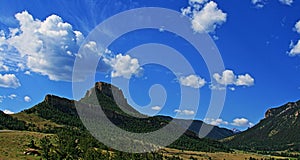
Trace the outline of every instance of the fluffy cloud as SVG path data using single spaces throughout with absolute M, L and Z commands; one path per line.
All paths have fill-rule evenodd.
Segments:
M 18 21 L 20 26 L 19 28 L 11 29 L 10 37 L 7 37 L 6 41 L 9 45 L 14 47 L 18 52 L 23 59 L 26 59 L 26 66 L 30 71 L 38 73 L 49 77 L 49 79 L 59 81 L 70 81 L 72 77 L 71 78 L 73 63 L 80 45 L 83 40 L 83 36 L 81 32 L 78 31 L 74 31 L 72 27 L 69 23 L 63 22 L 62 18 L 56 15 L 52 15 L 48 17 L 43 21 L 36 19 L 26 11 L 15 15 L 16 20 Z
M 204 0 L 190 0 L 190 6 L 187 7 L 182 9 L 182 14 L 191 17 L 191 21 L 192 27 L 195 32 L 203 33 L 204 32 L 210 33 L 215 31 L 215 29 L 223 23 L 226 22 L 227 14 L 220 10 L 215 2 L 211 1 L 207 3 L 206 2 L 208 1 Z
M 139 74 L 142 69 L 139 64 L 138 60 L 135 58 L 130 57 L 132 56 L 119 54 L 112 58 L 105 58 L 104 61 L 107 64 L 112 67 L 111 77 L 123 77 L 128 79 L 133 75 L 139 75 Z
M 217 73 L 213 74 L 213 77 L 217 84 L 210 85 L 211 89 L 225 89 L 227 85 L 244 86 L 250 86 L 254 85 L 254 78 L 252 78 L 249 74 L 241 75 L 235 75 L 233 71 L 231 70 L 226 70 L 222 72 L 222 74 Z M 236 89 L 231 87 L 231 90 L 235 90 Z
M 13 114 L 15 113 L 9 110 L 6 109 L 2 111 L 6 114 Z
M 179 81 L 181 85 L 190 87 L 195 88 L 199 88 L 203 87 L 206 83 L 206 81 L 202 78 L 196 75 L 190 75 L 186 77 L 181 77 L 180 76 Z
M 8 98 L 13 99 L 14 99 L 18 96 L 16 94 L 12 94 L 8 96 Z
M 287 5 L 291 5 L 293 2 L 293 0 L 279 0 L 279 2 L 281 2 L 283 4 Z
M 97 53 L 98 51 L 97 47 L 97 43 L 95 41 L 91 41 L 87 43 L 84 45 L 85 50 L 86 49 L 87 49 L 92 52 Z
M 300 53 L 300 40 L 298 40 L 297 44 L 294 44 L 292 40 L 290 44 L 290 48 L 291 50 L 289 51 L 289 55 L 292 56 L 299 55 Z M 296 23 L 294 27 L 294 30 L 298 33 L 300 34 L 300 20 L 297 22 Z
M 83 57 L 77 53 L 84 38 L 82 33 L 73 29 L 72 25 L 66 22 L 64 22 L 62 18 L 56 15 L 51 15 L 43 20 L 35 19 L 31 14 L 26 11 L 14 15 L 19 24 L 19 28 L 10 29 L 9 37 L 5 35 L 4 31 L 0 31 L 0 49 L 3 45 L 15 49 L 9 51 L 17 53 L 20 58 L 12 63 L 19 68 L 13 71 L 25 71 L 24 74 L 37 73 L 47 76 L 50 80 L 61 81 L 72 81 L 72 76 L 74 61 L 76 57 L 81 58 Z M 84 48 L 87 53 L 95 54 L 97 56 L 103 56 L 102 59 L 112 69 L 111 76 L 114 77 L 120 77 L 129 78 L 133 75 L 139 74 L 141 70 L 138 60 L 127 55 L 124 56 L 120 54 L 114 57 L 110 55 L 111 51 L 107 49 L 99 49 L 96 42 L 90 41 L 85 44 Z M 9 66 L 1 65 L 0 70 L 8 70 Z M 7 59 L 6 57 L 1 59 L 1 54 L 0 56 L 0 63 Z
M 18 78 L 13 74 L 3 74 L 5 75 L 0 74 L 0 87 L 9 88 L 17 88 L 21 86 L 21 85 Z
M 246 75 L 238 75 L 237 79 L 235 83 L 235 85 L 240 86 L 252 86 L 254 83 L 254 79 L 248 74 L 244 74 Z
M 29 71 L 25 71 L 24 74 L 27 75 L 31 75 L 31 72 Z
M 300 40 L 298 40 L 297 44 L 293 44 L 293 42 L 291 42 L 290 46 L 291 50 L 289 51 L 289 55 L 292 56 L 299 55 L 300 53 Z
M 213 74 L 213 78 L 217 81 L 218 84 L 227 85 L 234 84 L 236 80 L 236 77 L 232 70 L 226 70 L 222 72 L 222 75 L 221 75 L 218 73 Z
M 151 108 L 151 109 L 157 111 L 161 110 L 161 107 L 159 106 L 154 106 L 152 107 Z
M 189 116 L 189 115 L 193 115 L 196 113 L 192 110 L 185 110 L 187 109 L 183 110 L 176 109 L 175 111 L 174 109 L 174 112 L 179 113 L 179 114 Z
M 248 119 L 244 118 L 235 118 L 230 124 L 229 122 L 224 120 L 220 118 L 216 119 L 210 118 L 206 118 L 205 117 L 204 122 L 215 126 L 224 125 L 230 125 L 240 127 L 252 127 L 254 124 L 249 121 Z
M 30 102 L 31 100 L 32 99 L 28 96 L 25 96 L 24 99 L 25 102 Z
M 252 127 L 254 124 L 250 122 L 249 121 L 248 119 L 244 118 L 238 118 L 234 119 L 232 123 L 231 124 L 231 125 L 241 127 Z
M 257 7 L 257 8 L 261 8 L 264 7 L 265 3 L 264 0 L 251 0 L 251 3 Z
M 296 32 L 300 34 L 300 19 L 295 25 L 294 29 L 295 29 Z
M 216 119 L 209 118 L 205 118 L 204 121 L 206 123 L 216 126 L 218 126 L 222 124 L 223 125 L 228 125 L 229 123 L 228 122 L 223 120 L 223 119 L 220 118 Z

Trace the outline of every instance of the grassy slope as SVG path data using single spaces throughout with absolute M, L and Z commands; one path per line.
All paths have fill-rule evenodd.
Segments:
M 23 112 L 18 113 L 11 116 L 20 120 L 24 121 L 28 123 L 29 123 L 29 122 L 33 124 L 37 127 L 41 129 L 45 128 L 45 126 L 60 127 L 62 127 L 62 125 L 59 125 L 49 120 L 44 119 L 35 114 L 27 114 Z
M 20 159 L 33 160 L 37 160 L 42 157 L 30 155 L 24 155 L 24 152 L 28 147 L 25 145 L 29 144 L 32 139 L 34 140 L 36 145 L 39 146 L 39 140 L 48 134 L 41 133 L 24 131 L 7 131 L 3 132 L 0 132 L 0 160 L 13 160 Z M 237 160 L 248 159 L 251 157 L 258 159 L 268 159 L 272 158 L 281 159 L 287 159 L 283 157 L 278 157 L 262 155 L 251 153 L 237 151 L 233 153 L 216 152 L 214 153 L 202 152 L 188 151 L 184 151 L 168 148 L 166 148 L 161 150 L 164 156 L 171 157 L 175 155 L 185 160 L 188 160 L 192 156 L 195 158 L 206 160 L 210 158 L 214 160 Z
M 42 157 L 30 155 L 24 155 L 24 151 L 28 148 L 27 145 L 33 140 L 38 147 L 39 145 L 39 139 L 40 139 L 47 135 L 42 133 L 23 131 L 6 131 L 2 132 L 1 130 L 0 135 L 0 159 L 7 160 L 25 159 L 32 160 L 39 159 Z

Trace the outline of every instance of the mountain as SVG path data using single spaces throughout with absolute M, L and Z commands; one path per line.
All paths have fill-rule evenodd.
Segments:
M 71 100 L 53 95 L 47 95 L 43 101 L 29 109 L 23 111 L 14 115 L 5 115 L 4 117 L 16 120 L 24 123 L 27 130 L 39 132 L 50 133 L 56 134 L 61 132 L 66 133 L 71 133 L 76 132 L 80 130 L 80 133 L 76 133 L 77 135 L 87 135 L 89 134 L 82 122 L 87 122 L 94 119 L 94 117 L 101 118 L 95 111 L 101 107 L 107 118 L 115 125 L 127 131 L 138 133 L 143 133 L 155 131 L 167 125 L 172 119 L 171 117 L 163 116 L 157 116 L 151 117 L 141 114 L 128 104 L 126 99 L 120 89 L 112 85 L 101 82 L 97 82 L 94 87 L 87 91 L 86 95 L 79 101 Z M 194 121 L 191 129 L 184 132 L 184 134 L 168 147 L 186 150 L 215 151 L 229 151 L 229 149 L 219 142 L 211 139 L 220 139 L 220 136 L 226 136 L 228 135 L 222 133 L 228 130 L 215 127 L 213 130 L 213 134 L 210 134 L 210 139 L 204 138 L 198 138 L 198 128 L 202 125 L 207 125 L 200 121 Z M 175 120 L 176 123 L 172 127 L 176 129 L 182 129 L 182 125 L 188 121 L 186 120 Z M 122 137 L 115 137 L 114 140 L 115 141 L 126 137 L 120 136 Z M 14 128 L 5 127 L 9 130 Z M 99 121 L 93 124 L 97 124 L 102 121 Z M 86 116 L 81 113 L 87 113 Z M 79 117 L 78 112 L 81 116 Z
M 104 111 L 109 110 L 116 112 L 116 113 L 130 117 L 128 114 L 135 116 L 140 118 L 139 121 L 145 121 L 147 117 L 146 115 L 143 115 L 138 112 L 132 107 L 128 104 L 126 99 L 121 90 L 113 85 L 102 82 L 96 82 L 94 87 L 89 90 L 86 94 L 80 101 L 84 103 L 98 105 L 100 104 L 104 110 Z M 175 119 L 175 123 L 179 126 L 183 128 L 188 128 L 188 132 L 193 132 L 196 136 L 203 137 L 200 133 L 200 129 L 201 127 L 205 128 L 212 129 L 205 137 L 210 139 L 219 140 L 233 135 L 234 132 L 225 128 L 222 128 L 204 123 L 203 121 L 197 120 L 191 120 Z M 173 117 L 158 115 L 160 116 L 148 117 L 148 118 L 152 119 L 156 119 L 151 121 L 157 124 L 151 124 L 157 126 L 152 129 L 156 130 L 160 128 L 162 124 L 166 125 L 169 122 L 173 120 Z M 111 104 L 109 103 L 111 99 L 115 102 Z M 144 123 L 139 128 L 145 128 Z M 111 115 L 107 111 L 106 114 Z M 121 106 L 122 110 L 118 107 Z M 98 96 L 92 96 L 96 94 Z M 128 128 L 124 127 L 120 126 L 122 128 Z M 129 126 L 132 125 L 130 122 Z M 112 119 L 108 116 L 112 121 Z M 126 113 L 122 112 L 125 111 Z
M 80 103 L 96 105 L 100 105 L 109 120 L 119 127 L 128 131 L 140 133 L 149 132 L 155 131 L 165 126 L 170 122 L 174 120 L 172 117 L 158 115 L 160 116 L 149 117 L 140 113 L 128 104 L 126 99 L 120 89 L 112 85 L 105 83 L 101 82 L 97 82 L 94 87 L 87 91 L 86 95 L 80 100 Z M 188 148 L 188 146 L 201 147 L 206 145 L 216 149 L 216 143 L 207 139 L 201 139 L 198 137 L 199 133 L 199 128 L 203 125 L 207 125 L 200 121 L 195 121 L 195 123 L 191 121 L 194 130 L 190 129 L 185 132 L 178 140 L 174 142 L 171 146 L 176 147 L 180 149 L 189 149 L 193 150 L 193 148 Z M 205 138 L 216 139 L 220 139 L 234 134 L 229 130 L 213 126 L 212 134 L 208 134 L 210 135 Z M 185 128 L 189 127 L 184 125 L 189 121 L 187 120 L 174 119 L 175 125 L 173 127 L 179 130 Z M 94 112 L 95 108 L 90 111 L 86 111 L 82 113 L 88 115 L 87 120 Z M 101 115 L 94 115 L 94 117 L 101 117 Z M 86 109 L 86 106 L 81 108 Z M 197 123 L 199 126 L 195 127 Z M 82 118 L 83 121 L 86 118 Z M 223 133 L 227 132 L 227 134 Z
M 272 108 L 267 110 L 264 118 L 258 124 L 247 130 L 224 140 L 229 145 L 239 149 L 269 151 L 281 151 L 285 150 L 294 151 L 300 151 L 300 100 L 296 102 L 290 102 L 286 104 L 276 108 Z

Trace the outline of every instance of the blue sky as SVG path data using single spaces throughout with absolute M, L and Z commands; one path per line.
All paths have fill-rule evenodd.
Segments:
M 183 118 L 194 117 L 216 125 L 220 125 L 224 127 L 244 129 L 258 122 L 262 119 L 266 110 L 271 107 L 279 106 L 287 102 L 299 100 L 300 90 L 300 41 L 300 13 L 300 2 L 291 0 L 277 0 L 273 1 L 253 0 L 236 1 L 236 2 L 217 0 L 212 1 L 204 0 L 117 0 L 105 1 L 87 0 L 70 2 L 58 0 L 29 1 L 1 0 L 0 6 L 0 109 L 15 113 L 41 102 L 46 94 L 52 94 L 73 99 L 72 86 L 72 73 L 75 59 L 81 56 L 79 51 L 80 47 L 101 57 L 95 81 L 104 81 L 109 82 L 113 79 L 124 79 L 129 81 L 129 91 L 126 96 L 130 95 L 129 102 L 143 113 L 151 114 L 178 115 Z M 118 38 L 106 49 L 99 49 L 99 42 L 84 40 L 96 26 L 110 17 L 127 10 L 141 7 L 158 7 L 172 9 L 189 18 L 189 27 L 194 34 L 208 33 L 212 38 L 219 51 L 225 66 L 224 70 L 210 74 L 204 60 L 193 46 L 186 40 L 162 28 L 137 30 L 125 34 Z M 163 59 L 163 53 L 173 54 L 180 53 L 196 71 L 192 74 L 186 74 L 174 72 L 162 65 L 152 64 L 142 65 L 144 56 L 134 56 L 136 52 L 140 52 L 144 49 L 137 46 L 152 43 L 167 45 L 171 48 L 164 50 L 156 50 L 150 47 L 144 50 L 144 54 L 149 54 L 158 59 Z M 213 90 L 226 91 L 226 97 L 225 104 L 219 119 L 215 118 L 205 117 L 211 94 Z M 200 105 L 185 101 L 186 109 L 178 109 L 181 95 L 180 88 L 186 89 L 192 102 L 194 95 L 201 94 Z M 173 62 L 179 66 L 182 62 Z M 147 106 L 145 110 L 138 106 Z M 82 88 L 82 95 L 87 88 Z M 167 100 L 163 106 L 162 99 Z

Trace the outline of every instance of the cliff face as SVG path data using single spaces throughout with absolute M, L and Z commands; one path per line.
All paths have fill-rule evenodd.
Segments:
M 118 105 L 127 105 L 127 101 L 121 89 L 117 88 L 117 87 L 107 83 L 103 82 L 96 82 L 94 87 L 87 91 L 87 92 L 84 98 L 88 98 L 90 97 L 97 92 L 105 95 L 109 97 L 118 103 Z
M 113 108 L 111 104 L 104 104 L 100 106 L 103 108 L 117 110 L 121 110 L 129 114 L 142 118 L 147 116 L 141 114 L 129 105 L 121 89 L 113 85 L 103 82 L 96 82 L 94 87 L 87 91 L 85 97 L 80 100 L 82 102 L 97 105 L 99 105 L 99 101 L 107 101 L 104 99 L 108 98 L 115 102 L 118 105 Z
M 299 112 L 298 110 L 300 109 L 300 101 L 296 102 L 290 102 L 281 107 L 268 109 L 265 114 L 265 118 L 273 117 L 275 116 L 279 116 L 287 114 L 293 115 L 293 114 L 298 116 Z

